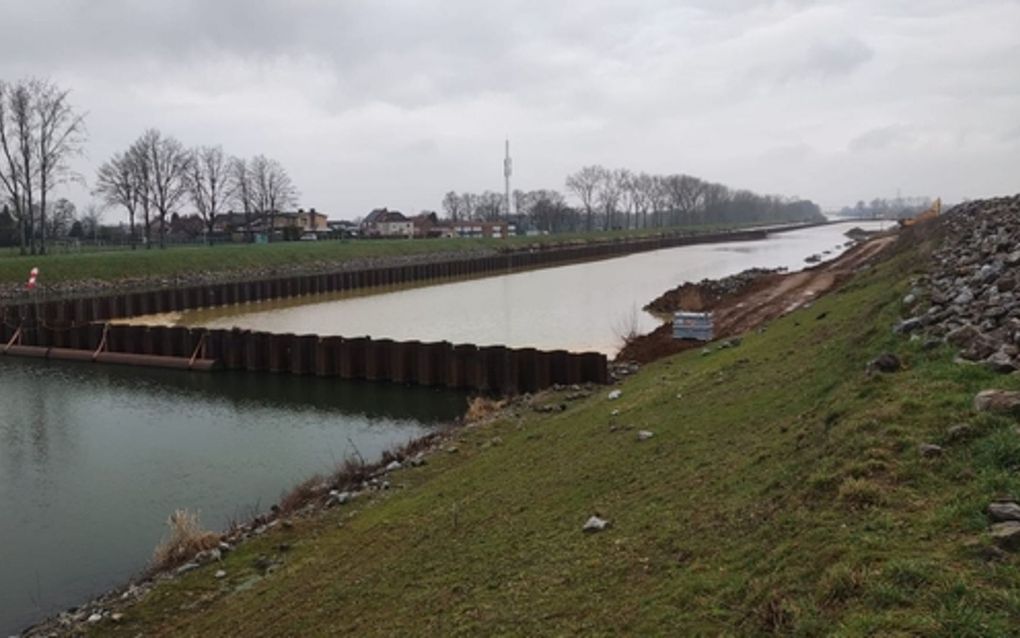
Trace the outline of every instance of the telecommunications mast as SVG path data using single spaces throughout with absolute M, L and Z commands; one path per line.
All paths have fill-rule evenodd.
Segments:
M 505 143 L 504 171 L 505 183 L 505 207 L 508 220 L 512 212 L 510 184 L 510 178 L 512 174 L 512 162 L 509 150 L 509 140 L 507 136 Z

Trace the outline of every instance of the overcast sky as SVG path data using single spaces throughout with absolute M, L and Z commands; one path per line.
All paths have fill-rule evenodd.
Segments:
M 0 0 L 0 77 L 11 80 L 30 75 L 46 77 L 71 90 L 74 105 L 86 112 L 90 139 L 78 168 L 91 183 L 95 166 L 152 126 L 192 144 L 219 144 L 235 155 L 265 154 L 283 161 L 301 192 L 301 204 L 343 219 L 360 216 L 378 205 L 404 210 L 437 209 L 446 190 L 502 190 L 503 137 L 509 133 L 515 165 L 514 188 L 563 188 L 565 174 L 590 163 L 662 173 L 681 172 L 763 192 L 811 198 L 828 208 L 878 196 L 939 195 L 948 200 L 1020 192 L 1020 0 L 857 0 L 852 2 L 723 0 L 527 1 L 481 2 L 477 0 L 407 1 L 87 0 Z

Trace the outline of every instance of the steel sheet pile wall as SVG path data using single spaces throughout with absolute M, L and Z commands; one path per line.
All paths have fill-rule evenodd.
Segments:
M 16 334 L 18 343 L 9 354 L 44 358 L 88 360 L 101 351 L 105 362 L 187 368 L 200 361 L 204 370 L 214 362 L 224 369 L 371 380 L 512 394 L 537 391 L 555 384 L 607 383 L 607 359 L 600 353 L 575 353 L 467 345 L 455 345 L 448 342 L 425 343 L 417 341 L 401 342 L 385 339 L 328 337 L 233 330 L 97 323 L 74 325 L 20 322 L 20 332 L 7 321 L 0 329 L 0 352 Z
M 196 359 L 206 368 L 215 361 L 228 369 L 283 372 L 506 392 L 528 392 L 559 384 L 608 381 L 607 358 L 599 353 L 570 353 L 442 343 L 396 342 L 384 339 L 326 337 L 237 331 L 110 325 L 104 342 L 105 325 L 109 320 L 226 305 L 494 274 L 608 258 L 625 254 L 693 244 L 763 239 L 768 235 L 763 229 L 691 236 L 670 236 L 525 250 L 484 257 L 460 258 L 423 264 L 404 265 L 153 290 L 55 300 L 42 299 L 0 306 L 0 350 L 19 334 L 10 354 L 142 364 L 142 357 L 165 357 L 172 366 L 194 368 Z M 94 357 L 101 344 L 108 355 Z M 196 353 L 200 342 L 204 352 Z

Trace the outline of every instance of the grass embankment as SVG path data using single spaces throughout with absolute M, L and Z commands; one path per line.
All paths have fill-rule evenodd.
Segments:
M 439 452 L 422 468 L 400 470 L 389 477 L 399 489 L 362 499 L 242 546 L 223 561 L 158 588 L 117 625 L 103 621 L 96 634 L 145 635 L 494 635 L 628 634 L 632 635 L 791 634 L 1014 636 L 1020 621 L 1020 575 L 1016 558 L 993 560 L 983 509 L 994 496 L 1020 493 L 1020 441 L 1014 419 L 973 414 L 972 397 L 982 388 L 1019 386 L 1020 379 L 995 375 L 979 367 L 954 364 L 949 348 L 927 350 L 890 332 L 917 255 L 906 255 L 859 276 L 842 289 L 746 338 L 741 346 L 702 356 L 695 350 L 652 364 L 624 383 L 620 400 L 608 401 L 604 390 L 552 416 L 525 411 L 458 434 L 457 453 Z M 907 367 L 898 373 L 874 376 L 865 373 L 866 362 L 884 350 L 899 353 Z M 580 527 L 594 512 L 611 521 L 610 529 L 587 536 Z M 945 430 L 960 422 L 974 427 L 971 439 L 949 442 Z M 262 578 L 254 563 L 262 554 L 282 561 L 280 569 Z M 923 442 L 944 444 L 941 458 L 922 459 L 916 446 Z M 637 442 L 638 429 L 654 431 L 653 439 Z M 212 578 L 216 568 L 228 571 L 223 581 Z
M 655 229 L 582 233 L 500 239 L 479 238 L 410 240 L 398 239 L 301 242 L 279 242 L 261 245 L 233 244 L 210 246 L 181 246 L 164 249 L 124 249 L 34 256 L 0 255 L 0 285 L 9 284 L 24 285 L 31 267 L 42 269 L 40 284 L 47 285 L 86 280 L 113 281 L 128 279 L 171 277 L 199 273 L 235 273 L 283 268 L 291 270 L 365 259 L 396 257 L 434 253 L 463 253 L 521 248 L 526 246 L 610 241 L 668 233 L 699 234 L 739 228 L 733 225 L 707 225 L 668 229 Z

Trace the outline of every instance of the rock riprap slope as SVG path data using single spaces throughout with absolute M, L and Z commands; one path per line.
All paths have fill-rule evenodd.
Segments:
M 982 363 L 1000 372 L 1012 372 L 1020 367 L 1020 195 L 968 202 L 954 207 L 939 221 L 944 239 L 934 254 L 930 273 L 918 279 L 918 284 L 903 300 L 908 309 L 914 309 L 913 315 L 896 326 L 898 332 L 923 331 L 932 337 L 944 340 L 958 348 L 963 360 Z

